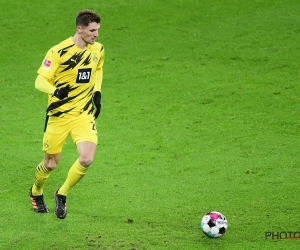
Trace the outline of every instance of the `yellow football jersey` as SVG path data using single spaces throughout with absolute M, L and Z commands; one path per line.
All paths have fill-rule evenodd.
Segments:
M 88 45 L 87 49 L 83 50 L 76 46 L 70 37 L 59 44 L 53 47 L 48 51 L 42 64 L 37 73 L 47 78 L 51 85 L 60 88 L 69 86 L 69 94 L 67 98 L 60 100 L 53 95 L 49 95 L 48 102 L 47 114 L 51 116 L 64 117 L 69 116 L 77 116 L 84 112 L 93 113 L 93 106 L 92 99 L 94 91 L 100 91 L 100 89 L 95 89 L 95 85 L 101 88 L 101 83 L 96 83 L 97 80 L 102 82 L 102 77 L 96 77 L 96 73 L 102 75 L 102 69 L 104 61 L 104 49 L 103 45 L 97 42 Z

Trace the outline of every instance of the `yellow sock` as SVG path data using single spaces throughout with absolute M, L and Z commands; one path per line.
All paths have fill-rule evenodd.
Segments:
M 44 162 L 43 160 L 37 167 L 36 169 L 35 176 L 35 182 L 32 188 L 32 194 L 36 196 L 38 195 L 42 195 L 43 193 L 43 187 L 46 181 L 50 175 L 50 171 L 45 167 Z
M 69 170 L 67 178 L 63 185 L 59 189 L 58 194 L 60 194 L 66 196 L 67 196 L 69 190 L 74 186 L 83 178 L 86 173 L 88 168 L 83 167 L 79 162 L 79 160 L 77 159 Z

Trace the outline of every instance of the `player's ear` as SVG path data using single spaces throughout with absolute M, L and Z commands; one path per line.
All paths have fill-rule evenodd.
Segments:
M 79 33 L 79 35 L 82 31 L 82 27 L 78 25 L 79 26 L 76 26 L 77 33 Z

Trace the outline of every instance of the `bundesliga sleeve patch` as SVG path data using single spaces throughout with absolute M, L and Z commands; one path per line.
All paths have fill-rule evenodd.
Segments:
M 49 69 L 51 67 L 52 61 L 46 58 L 45 58 L 43 63 L 43 67 L 47 69 Z

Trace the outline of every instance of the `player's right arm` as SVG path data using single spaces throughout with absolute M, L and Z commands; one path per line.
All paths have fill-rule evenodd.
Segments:
M 61 88 L 57 88 L 51 84 L 49 82 L 47 78 L 41 75 L 38 75 L 35 82 L 35 88 L 45 93 L 50 94 L 55 96 L 59 99 L 61 100 L 67 97 L 68 95 L 69 90 L 70 86 L 68 85 L 65 87 Z
M 56 87 L 49 83 L 48 79 L 45 77 L 41 75 L 38 75 L 35 81 L 35 88 L 41 91 L 42 92 L 49 94 L 54 94 L 54 93 L 56 89 Z
M 54 96 L 61 100 L 67 97 L 71 86 L 67 85 L 66 87 L 60 88 L 55 87 L 48 79 L 52 79 L 58 67 L 60 62 L 58 61 L 60 60 L 58 54 L 55 49 L 54 50 L 53 48 L 48 51 L 44 60 L 41 66 L 38 70 L 38 75 L 35 82 L 35 88 L 43 92 Z

